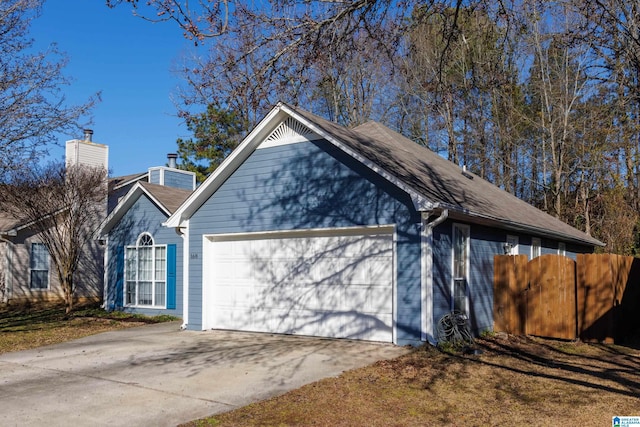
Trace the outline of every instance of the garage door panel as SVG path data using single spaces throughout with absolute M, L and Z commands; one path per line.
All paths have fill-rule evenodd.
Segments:
M 388 288 L 381 286 L 376 286 L 356 285 L 354 286 L 350 286 L 345 289 L 345 294 L 344 299 L 355 303 L 364 312 L 368 313 L 391 314 L 392 312 L 392 303 L 388 293 Z
M 208 327 L 268 332 L 391 341 L 393 316 L 393 242 L 391 234 L 352 233 L 347 235 L 331 236 L 295 236 L 260 238 L 233 236 L 227 240 L 210 240 L 208 253 L 211 262 L 205 282 L 207 293 Z

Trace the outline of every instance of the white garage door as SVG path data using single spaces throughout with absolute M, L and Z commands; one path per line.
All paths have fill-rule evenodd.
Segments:
M 204 246 L 204 293 L 203 324 L 205 328 L 226 329 L 385 341 L 392 342 L 393 306 L 393 229 L 341 229 L 337 235 L 319 231 L 205 237 Z

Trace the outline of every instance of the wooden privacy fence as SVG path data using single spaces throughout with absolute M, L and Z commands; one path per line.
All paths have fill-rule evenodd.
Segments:
M 640 259 L 610 254 L 578 254 L 576 260 L 557 255 L 544 255 L 529 261 L 526 255 L 495 255 L 494 260 L 494 330 L 517 334 L 524 334 L 564 339 L 581 339 L 586 341 L 621 342 L 640 332 Z

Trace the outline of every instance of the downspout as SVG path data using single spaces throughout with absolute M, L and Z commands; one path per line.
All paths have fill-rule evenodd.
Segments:
M 422 212 L 421 249 L 421 273 L 422 327 L 421 340 L 435 344 L 433 314 L 433 229 L 447 219 L 449 213 L 448 209 L 443 209 L 438 217 L 432 221 L 428 222 L 429 218 L 434 210 Z
M 189 270 L 190 266 L 189 261 L 190 257 L 189 256 L 190 251 L 189 242 L 189 220 L 184 221 L 184 226 L 176 227 L 175 230 L 178 235 L 183 239 L 183 249 L 182 253 L 183 257 L 182 274 L 182 288 L 183 292 L 182 299 L 182 318 L 183 322 L 181 326 L 181 330 L 187 329 L 189 316 Z
M 108 269 L 109 265 L 109 238 L 108 236 L 103 240 L 98 240 L 98 244 L 102 247 L 104 251 L 103 260 L 103 297 L 102 308 L 109 311 L 110 307 L 108 305 L 108 283 L 109 273 Z
M 7 247 L 4 263 L 5 263 L 5 270 L 4 285 L 5 287 L 2 300 L 2 303 L 6 303 L 9 301 L 12 291 L 12 271 L 13 243 L 12 241 L 0 235 L 0 241 L 6 243 Z M 12 236 L 12 234 L 7 234 L 8 236 Z

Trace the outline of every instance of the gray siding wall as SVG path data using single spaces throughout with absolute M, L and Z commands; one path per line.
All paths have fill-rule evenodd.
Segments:
M 60 284 L 53 259 L 49 257 L 49 289 L 30 289 L 30 269 L 31 247 L 32 243 L 38 243 L 42 242 L 41 236 L 32 229 L 20 230 L 17 236 L 12 238 L 12 242 L 3 244 L 5 249 L 4 254 L 0 254 L 0 281 L 0 287 L 4 286 L 4 291 L 0 288 L 0 303 L 4 296 L 15 301 L 62 301 L 64 297 L 64 291 Z M 83 299 L 97 300 L 102 296 L 103 260 L 103 252 L 97 241 L 89 241 L 82 253 L 79 262 L 78 269 L 74 275 L 75 297 Z M 2 268 L 4 264 L 6 268 Z
M 160 225 L 168 218 L 145 196 L 141 196 L 111 231 L 108 237 L 107 293 L 105 305 L 108 309 L 123 309 L 123 300 L 122 289 L 117 289 L 117 255 L 123 246 L 135 245 L 140 233 L 147 232 L 153 236 L 155 244 L 176 244 L 176 310 L 166 309 L 126 308 L 126 311 L 149 315 L 168 314 L 178 316 L 182 316 L 182 281 L 183 261 L 182 257 L 183 245 L 182 239 L 174 230 Z
M 189 329 L 202 329 L 202 251 L 204 234 L 343 227 L 395 224 L 397 236 L 397 327 L 399 343 L 417 343 L 420 339 L 420 237 L 419 230 L 420 216 L 414 209 L 409 197 L 354 160 L 346 156 L 326 141 L 317 141 L 256 150 L 193 216 L 189 222 L 190 244 Z

